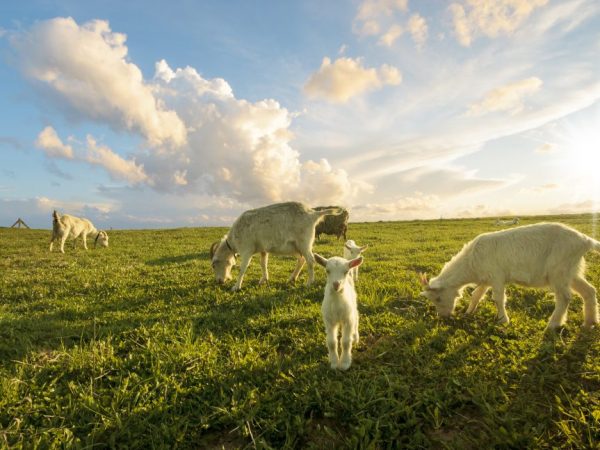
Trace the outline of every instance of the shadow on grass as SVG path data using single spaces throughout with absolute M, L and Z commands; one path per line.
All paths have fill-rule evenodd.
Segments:
M 159 266 L 171 264 L 178 264 L 187 262 L 193 260 L 208 260 L 209 256 L 208 252 L 200 252 L 196 253 L 192 253 L 183 255 L 171 256 L 166 256 L 146 261 L 146 264 L 152 266 Z

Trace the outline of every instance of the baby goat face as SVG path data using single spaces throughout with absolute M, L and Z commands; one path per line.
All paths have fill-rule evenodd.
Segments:
M 316 261 L 321 265 L 325 267 L 327 275 L 327 284 L 332 291 L 340 293 L 343 293 L 347 281 L 352 279 L 350 275 L 350 269 L 356 267 L 362 263 L 362 258 L 358 258 L 350 261 L 340 257 L 333 257 L 327 260 L 319 255 L 315 254 Z

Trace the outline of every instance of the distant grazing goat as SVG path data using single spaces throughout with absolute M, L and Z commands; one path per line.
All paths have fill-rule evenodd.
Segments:
M 90 235 L 94 237 L 95 247 L 99 244 L 103 247 L 108 247 L 108 234 L 104 231 L 98 231 L 88 219 L 80 218 L 66 214 L 60 215 L 55 210 L 53 213 L 53 230 L 49 250 L 52 251 L 54 242 L 57 241 L 60 243 L 60 250 L 63 254 L 65 241 L 69 238 L 73 239 L 73 244 L 75 247 L 75 240 L 81 235 L 83 242 L 83 246 L 87 251 L 87 236 Z
M 339 215 L 332 215 L 328 216 L 321 222 L 317 224 L 315 232 L 317 239 L 322 234 L 332 235 L 338 238 L 342 237 L 346 240 L 346 235 L 348 224 L 349 214 L 347 210 L 343 208 L 334 206 L 327 206 L 329 207 L 320 206 L 313 209 L 319 211 L 335 208 L 339 209 L 343 212 Z
M 362 253 L 368 249 L 368 245 L 362 246 L 357 246 L 354 240 L 349 240 L 345 243 L 343 251 L 343 255 L 345 259 L 352 259 L 356 258 L 362 254 Z M 358 265 L 350 270 L 352 277 L 355 282 L 358 280 Z
M 481 234 L 469 243 L 445 265 L 438 276 L 428 281 L 426 275 L 421 274 L 421 282 L 425 289 L 422 293 L 434 303 L 440 315 L 447 317 L 452 314 L 457 298 L 466 284 L 476 284 L 467 312 L 469 314 L 473 313 L 484 294 L 491 286 L 498 313 L 498 320 L 502 323 L 509 323 L 509 318 L 505 309 L 505 283 L 513 283 L 530 287 L 550 287 L 555 293 L 555 308 L 547 327 L 553 329 L 560 327 L 566 322 L 568 305 L 571 299 L 571 289 L 580 294 L 584 302 L 584 326 L 591 327 L 598 323 L 598 309 L 594 287 L 587 282 L 584 276 L 585 262 L 583 256 L 590 250 L 600 251 L 600 242 L 564 225 L 556 223 L 540 223 L 494 232 Z
M 308 286 L 314 281 L 314 260 L 312 249 L 315 237 L 315 225 L 326 215 L 342 213 L 338 208 L 332 208 L 316 211 L 299 202 L 286 202 L 246 211 L 236 219 L 228 233 L 221 241 L 212 259 L 212 266 L 218 283 L 222 283 L 231 278 L 231 269 L 235 262 L 235 255 L 239 253 L 241 257 L 240 270 L 236 284 L 231 288 L 235 291 L 241 288 L 244 275 L 253 255 L 257 253 L 261 253 L 261 261 L 262 277 L 259 283 L 264 283 L 268 281 L 268 274 L 267 265 L 269 253 L 297 256 L 297 264 L 289 280 L 295 282 L 305 262 L 308 266 Z
M 363 261 L 362 257 L 349 260 L 339 257 L 334 257 L 327 259 L 318 254 L 314 254 L 315 259 L 318 263 L 326 268 L 327 278 L 321 311 L 325 325 L 327 336 L 326 340 L 331 368 L 336 369 L 346 370 L 350 367 L 352 360 L 351 352 L 353 344 L 357 344 L 359 340 L 358 324 L 359 318 L 357 307 L 356 293 L 352 277 L 349 272 L 352 268 L 357 268 Z M 341 331 L 341 357 L 339 353 L 338 335 Z
M 514 219 L 506 220 L 502 220 L 498 219 L 495 221 L 495 225 L 497 226 L 510 225 L 515 225 L 519 224 L 520 220 L 519 218 L 512 218 Z

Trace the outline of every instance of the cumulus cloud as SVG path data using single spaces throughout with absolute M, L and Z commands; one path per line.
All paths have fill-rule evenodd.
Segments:
M 114 152 L 109 147 L 99 144 L 91 135 L 87 135 L 87 153 L 84 158 L 89 164 L 96 165 L 103 167 L 114 179 L 126 181 L 131 184 L 135 184 L 143 182 L 148 178 L 144 171 L 143 167 L 137 165 L 135 161 L 130 160 L 126 160 Z
M 73 149 L 71 145 L 64 144 L 57 134 L 53 127 L 47 125 L 39 134 L 35 142 L 35 145 L 46 153 L 50 157 L 54 157 L 68 159 L 73 159 L 74 155 Z
M 87 163 L 103 167 L 113 179 L 118 180 L 125 181 L 131 184 L 137 184 L 149 180 L 143 169 L 144 168 L 132 160 L 127 160 L 114 152 L 108 147 L 99 143 L 89 134 L 86 139 L 87 143 L 86 148 L 81 148 L 75 151 L 71 145 L 64 144 L 52 126 L 48 126 L 41 131 L 34 143 L 51 158 L 68 159 Z M 61 171 L 53 163 L 48 166 L 49 171 L 66 179 L 72 178 Z
M 355 33 L 361 36 L 379 36 L 378 44 L 384 46 L 391 47 L 404 32 L 406 30 L 412 37 L 418 47 L 423 46 L 427 38 L 428 28 L 426 20 L 418 13 L 413 14 L 406 22 L 405 16 L 409 9 L 407 0 L 364 0 L 359 6 L 353 24 L 353 29 Z
M 353 97 L 369 91 L 379 89 L 386 85 L 397 85 L 401 83 L 402 77 L 400 72 L 397 68 L 384 64 L 378 69 L 364 67 L 361 58 L 354 59 L 345 57 L 340 58 L 332 63 L 330 58 L 325 57 L 318 71 L 311 75 L 304 87 L 306 94 L 313 98 L 322 98 L 332 102 L 344 103 Z
M 364 22 L 376 19 L 381 16 L 391 16 L 396 11 L 408 11 L 408 0 L 364 0 L 359 6 L 355 20 L 360 22 Z
M 448 7 L 453 19 L 454 32 L 459 43 L 464 46 L 469 46 L 478 35 L 484 35 L 490 38 L 511 34 L 527 19 L 534 10 L 545 5 L 549 0 L 464 0 L 460 2 L 453 3 Z
M 301 161 L 299 152 L 291 147 L 290 142 L 293 136 L 290 130 L 293 115 L 275 100 L 267 99 L 252 103 L 235 97 L 228 83 L 221 79 L 206 80 L 192 67 L 171 69 L 165 61 L 160 61 L 156 67 L 154 86 L 156 94 L 161 100 L 175 109 L 185 122 L 190 124 L 187 144 L 181 148 L 176 159 L 173 155 L 156 153 L 139 155 L 146 171 L 151 177 L 158 189 L 167 189 L 175 184 L 187 192 L 206 192 L 215 195 L 228 195 L 242 202 L 259 203 L 296 199 L 312 203 L 329 202 L 342 202 L 352 196 L 352 188 L 346 171 L 332 168 L 327 161 Z
M 427 38 L 428 32 L 428 27 L 426 21 L 423 17 L 418 14 L 413 14 L 410 18 L 407 25 L 407 30 L 411 35 L 414 41 L 418 47 L 422 47 L 425 43 Z
M 133 132 L 145 140 L 145 146 L 128 160 L 88 135 L 85 146 L 75 151 L 74 160 L 102 167 L 113 179 L 125 181 L 130 184 L 144 184 L 160 192 L 176 192 L 189 195 L 200 194 L 227 196 L 247 205 L 294 199 L 315 203 L 326 201 L 343 203 L 351 196 L 354 188 L 345 171 L 332 168 L 326 160 L 316 161 L 302 160 L 298 151 L 290 145 L 293 135 L 290 130 L 293 114 L 272 98 L 253 102 L 236 98 L 230 85 L 222 78 L 205 79 L 192 67 L 172 69 L 165 60 L 157 61 L 153 78 L 144 79 L 140 70 L 128 57 L 125 35 L 112 31 L 106 21 L 95 20 L 79 25 L 72 18 L 59 18 L 36 23 L 30 29 L 11 35 L 11 42 L 23 73 L 83 116 L 117 128 Z M 398 83 L 401 75 L 395 68 L 383 66 L 373 72 L 377 85 Z
M 384 46 L 391 47 L 397 39 L 401 36 L 403 32 L 403 28 L 397 24 L 392 24 L 386 33 L 381 36 L 378 42 L 379 44 Z
M 441 199 L 436 195 L 426 195 L 420 192 L 415 192 L 413 195 L 405 196 L 389 202 L 375 203 L 367 203 L 354 206 L 352 209 L 353 220 L 366 220 L 370 221 L 377 220 L 393 220 L 430 217 L 435 217 L 435 212 L 439 205 Z
M 523 102 L 523 98 L 534 93 L 540 89 L 543 83 L 538 77 L 531 77 L 526 79 L 520 80 L 494 89 L 488 92 L 481 101 L 470 105 L 467 115 L 472 116 L 479 116 L 490 112 L 503 111 L 513 114 L 520 112 L 524 107 Z
M 177 147 L 186 143 L 186 127 L 175 111 L 169 109 L 153 95 L 152 87 L 145 82 L 139 68 L 127 59 L 126 35 L 112 32 L 108 22 L 101 20 L 89 21 L 80 26 L 70 17 L 41 21 L 32 26 L 29 30 L 11 34 L 10 39 L 19 66 L 23 73 L 40 87 L 50 92 L 55 100 L 72 109 L 77 115 L 109 124 L 118 129 L 133 131 L 142 134 L 151 145 L 170 145 Z

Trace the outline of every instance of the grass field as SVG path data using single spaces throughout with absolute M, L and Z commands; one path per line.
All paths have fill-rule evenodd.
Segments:
M 507 291 L 510 326 L 495 325 L 495 308 L 488 295 L 474 317 L 465 317 L 466 299 L 461 300 L 455 318 L 441 321 L 419 293 L 418 271 L 434 273 L 469 240 L 481 232 L 495 230 L 492 219 L 350 224 L 348 237 L 370 245 L 358 284 L 361 343 L 353 352 L 354 362 L 348 373 L 329 370 L 320 308 L 325 277 L 322 267 L 316 267 L 317 285 L 305 288 L 306 269 L 295 287 L 284 283 L 294 266 L 293 258 L 271 257 L 271 284 L 259 287 L 260 267 L 255 257 L 239 294 L 215 285 L 208 258 L 209 245 L 225 231 L 215 228 L 110 232 L 110 249 L 86 251 L 66 245 L 66 255 L 48 252 L 49 231 L 0 229 L 0 446 L 12 448 L 245 448 L 491 448 L 598 448 L 600 440 L 600 330 L 583 331 L 581 298 L 573 298 L 567 327 L 555 335 L 543 331 L 553 308 L 553 296 L 545 291 L 510 286 Z M 556 219 L 592 235 L 592 216 L 563 216 Z M 592 253 L 587 256 L 589 281 L 600 289 L 600 255 Z M 323 238 L 314 249 L 325 256 L 341 254 L 342 242 Z

